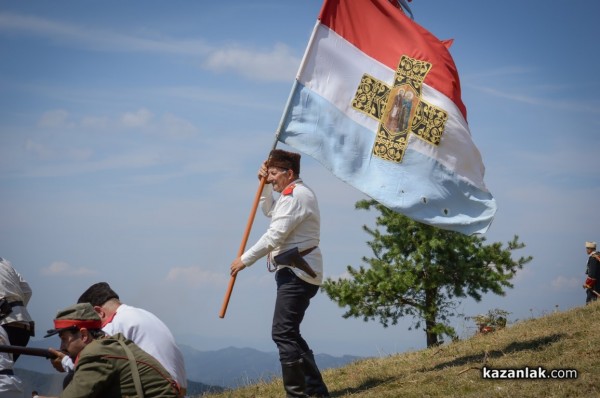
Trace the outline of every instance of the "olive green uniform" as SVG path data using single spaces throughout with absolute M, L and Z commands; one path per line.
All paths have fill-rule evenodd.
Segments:
M 108 397 L 112 398 L 127 397 L 137 397 L 131 365 L 126 352 L 119 342 L 123 342 L 131 351 L 136 361 L 142 388 L 145 398 L 161 397 L 166 398 L 177 398 L 177 392 L 174 386 L 174 382 L 169 374 L 159 362 L 132 342 L 119 333 L 113 336 L 98 339 L 87 345 L 80 353 L 75 368 L 75 372 L 72 380 L 59 397 L 64 398 L 89 397 Z

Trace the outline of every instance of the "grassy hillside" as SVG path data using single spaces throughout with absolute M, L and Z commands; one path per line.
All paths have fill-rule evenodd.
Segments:
M 502 330 L 486 335 L 476 335 L 469 339 L 448 344 L 439 347 L 381 358 L 361 360 L 344 367 L 325 371 L 323 375 L 333 397 L 379 398 L 416 397 L 566 397 L 600 396 L 600 302 L 566 311 L 554 313 L 540 318 L 521 321 Z M 540 366 L 545 369 L 548 376 L 555 369 L 577 369 L 578 379 L 512 380 L 495 380 L 483 379 L 482 368 L 536 369 Z M 281 379 L 268 383 L 262 383 L 203 397 L 221 398 L 280 397 L 284 396 Z

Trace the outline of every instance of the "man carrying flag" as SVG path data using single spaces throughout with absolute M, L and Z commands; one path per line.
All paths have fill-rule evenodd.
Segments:
M 496 202 L 483 183 L 484 167 L 479 152 L 472 141 L 461 96 L 457 70 L 448 51 L 449 42 L 443 42 L 405 16 L 393 0 L 325 0 L 301 65 L 277 133 L 277 139 L 315 158 L 338 177 L 384 205 L 417 221 L 467 234 L 483 233 L 489 228 L 496 210 Z M 223 318 L 237 273 L 267 254 L 275 266 L 278 287 L 272 333 L 279 350 L 286 392 L 290 397 L 329 396 L 308 346 L 299 334 L 299 327 L 310 300 L 316 293 L 323 277 L 321 256 L 319 249 L 319 214 L 315 196 L 299 179 L 299 155 L 275 149 L 258 173 L 266 187 L 259 186 L 255 206 L 259 195 L 264 213 L 272 218 L 269 229 L 252 248 L 244 252 L 245 239 L 236 259 L 230 264 L 231 280 L 221 314 Z M 276 202 L 271 195 L 273 190 L 282 193 Z
M 271 219 L 268 230 L 251 248 L 233 261 L 230 267 L 232 277 L 264 256 L 268 256 L 269 270 L 276 272 L 277 294 L 272 326 L 272 338 L 278 347 L 284 387 L 288 397 L 328 397 L 329 393 L 314 359 L 313 353 L 300 333 L 300 326 L 311 298 L 315 296 L 323 279 L 323 264 L 321 252 L 318 246 L 320 241 L 320 216 L 318 204 L 315 194 L 300 180 L 300 154 L 274 149 L 270 154 L 269 158 L 261 167 L 258 174 L 259 179 L 267 178 L 260 200 L 263 213 Z M 280 193 L 279 198 L 275 201 L 272 195 L 273 191 Z

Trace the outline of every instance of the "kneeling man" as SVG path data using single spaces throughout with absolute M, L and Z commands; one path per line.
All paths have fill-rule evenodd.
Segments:
M 101 329 L 102 325 L 101 319 L 88 302 L 71 306 L 59 312 L 54 321 L 55 329 L 49 330 L 45 338 L 58 333 L 61 340 L 60 349 L 66 351 L 75 363 L 75 371 L 72 379 L 59 397 L 127 397 L 135 396 L 148 398 L 159 397 L 176 398 L 178 395 L 177 384 L 159 362 L 121 334 L 107 337 Z

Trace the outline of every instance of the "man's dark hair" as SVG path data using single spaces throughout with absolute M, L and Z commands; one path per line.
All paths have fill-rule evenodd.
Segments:
M 109 300 L 115 298 L 118 300 L 119 298 L 118 294 L 113 290 L 111 288 L 109 284 L 105 282 L 99 282 L 89 287 L 79 298 L 77 303 L 89 303 L 93 306 L 101 306 Z
M 88 329 L 88 331 L 94 340 L 95 339 L 103 338 L 106 334 L 103 330 L 99 329 Z

